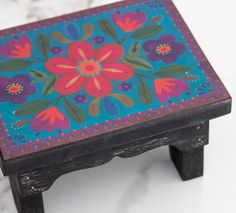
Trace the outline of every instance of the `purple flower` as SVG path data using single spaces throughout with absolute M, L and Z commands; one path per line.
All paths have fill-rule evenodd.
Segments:
M 50 51 L 54 54 L 62 54 L 63 52 L 62 48 L 58 46 L 55 46 L 50 49 Z
M 78 95 L 73 98 L 75 102 L 79 103 L 83 103 L 83 104 L 87 102 L 88 102 L 89 99 L 84 95 Z
M 171 35 L 167 34 L 162 36 L 157 40 L 150 40 L 144 43 L 143 47 L 144 49 L 147 53 L 147 58 L 152 61 L 162 61 L 165 63 L 172 63 L 176 61 L 179 55 L 180 55 L 184 53 L 186 49 L 184 45 L 180 43 L 176 43 L 175 37 L 174 37 Z
M 103 43 L 105 39 L 103 39 L 105 38 L 101 36 L 97 36 L 93 38 L 92 41 L 93 42 L 97 44 L 99 44 Z
M 34 94 L 36 90 L 34 86 L 31 83 L 31 79 L 27 75 L 19 74 L 12 78 L 2 77 L 0 77 L 0 102 L 9 101 L 14 104 L 18 104 L 23 103 L 26 99 L 27 96 Z
M 131 89 L 132 88 L 132 84 L 130 83 L 122 82 L 124 83 L 119 84 L 118 87 L 119 90 L 127 91 Z

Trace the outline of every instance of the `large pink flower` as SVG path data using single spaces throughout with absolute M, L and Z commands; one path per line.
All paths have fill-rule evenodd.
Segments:
M 91 44 L 85 41 L 78 41 L 70 44 L 67 49 L 68 58 L 64 57 L 54 57 L 48 60 L 45 65 L 47 70 L 52 73 L 60 76 L 58 80 L 55 83 L 54 87 L 57 92 L 62 95 L 68 95 L 76 93 L 84 88 L 87 93 L 92 96 L 99 97 L 107 95 L 111 93 L 113 88 L 111 80 L 124 81 L 129 79 L 133 76 L 134 72 L 133 67 L 125 63 L 117 62 L 124 54 L 124 48 L 117 44 L 108 44 L 101 47 L 96 50 L 94 48 Z
M 9 41 L 4 45 L 0 46 L 0 55 L 5 56 L 10 58 L 14 58 L 18 59 L 23 58 L 27 58 L 31 57 L 31 54 L 32 44 L 28 37 L 26 36 L 22 36 L 15 40 L 11 40 Z

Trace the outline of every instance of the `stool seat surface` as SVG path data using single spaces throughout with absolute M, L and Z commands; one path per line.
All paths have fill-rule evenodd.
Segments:
M 71 143 L 78 143 L 87 138 L 156 119 L 162 118 L 167 115 L 206 106 L 227 99 L 229 95 L 202 52 L 171 0 L 128 0 L 113 4 L 9 29 L 0 32 L 0 146 L 4 160 L 11 159 Z

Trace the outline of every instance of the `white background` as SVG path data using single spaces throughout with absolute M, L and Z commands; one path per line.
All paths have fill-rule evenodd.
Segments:
M 137 157 L 128 159 L 115 159 L 109 163 L 100 167 L 71 173 L 59 178 L 50 190 L 44 193 L 44 200 L 46 213 L 76 213 L 80 212 L 87 213 L 171 213 L 236 213 L 236 143 L 235 139 L 236 123 L 236 113 L 233 107 L 233 114 L 210 121 L 210 144 L 205 149 L 205 177 L 186 182 L 182 182 L 171 162 L 166 147 L 154 150 Z M 236 4 L 235 0 L 174 0 L 175 3 L 220 77 L 235 100 L 236 98 Z M 83 0 L 0 0 L 0 29 L 32 21 L 81 9 L 88 6 L 87 1 Z M 0 171 L 0 213 L 16 213 L 7 178 L 3 178 Z M 94 0 L 90 6 L 114 2 L 111 0 Z

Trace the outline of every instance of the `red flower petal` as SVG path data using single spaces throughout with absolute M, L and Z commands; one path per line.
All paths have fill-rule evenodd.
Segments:
M 99 61 L 100 63 L 105 64 L 110 62 L 114 62 L 120 59 L 124 55 L 124 51 L 123 47 L 117 44 L 108 44 L 103 46 L 99 48 L 98 48 L 94 58 L 96 60 L 94 61 Z
M 91 96 L 100 97 L 110 94 L 112 91 L 112 86 L 111 82 L 102 76 L 100 75 L 95 76 L 97 77 L 90 77 L 86 80 L 85 85 L 84 87 L 87 93 Z
M 134 70 L 132 66 L 128 64 L 119 62 L 115 62 L 117 63 L 112 63 L 106 64 L 102 66 L 103 70 L 102 71 L 102 75 L 106 76 L 108 79 L 120 81 L 124 81 L 130 79 L 134 74 Z
M 93 58 L 94 54 L 95 51 L 93 45 L 85 41 L 76 41 L 78 42 L 74 42 L 69 45 L 67 51 L 70 58 L 78 61 L 87 60 L 89 60 Z
M 61 57 L 57 56 L 59 57 L 54 57 L 48 60 L 45 65 L 46 69 L 50 72 L 54 74 L 62 75 L 63 74 L 67 74 L 72 72 L 72 73 L 77 71 L 79 69 L 75 66 L 77 66 L 77 64 L 69 59 L 64 57 Z
M 54 87 L 57 93 L 61 94 L 62 95 L 69 95 L 74 94 L 80 90 L 82 89 L 84 82 L 84 76 L 80 76 L 80 74 L 78 73 L 71 73 L 69 74 L 61 76 L 56 82 L 55 81 Z

